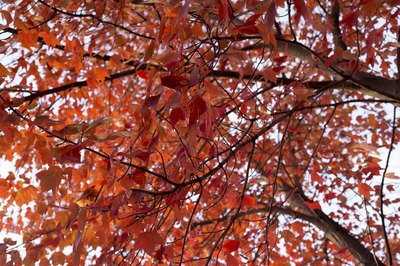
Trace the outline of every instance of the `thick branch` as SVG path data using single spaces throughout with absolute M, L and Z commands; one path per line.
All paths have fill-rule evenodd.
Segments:
M 289 195 L 289 200 L 290 205 L 297 207 L 309 217 L 307 220 L 308 221 L 324 232 L 327 238 L 340 248 L 347 248 L 357 260 L 364 265 L 386 265 L 373 255 L 370 250 L 363 245 L 359 239 L 349 233 L 349 231 L 336 222 L 322 211 L 317 209 L 311 210 L 306 203 L 307 199 L 299 191 L 283 181 L 282 180 L 280 189 Z
M 74 88 L 78 88 L 82 87 L 87 86 L 87 81 L 85 80 L 83 81 L 79 81 L 62 85 L 63 86 L 55 87 L 55 88 L 42 91 L 38 91 L 24 98 L 24 101 L 32 101 L 41 97 L 53 94 L 55 94 L 63 92 L 68 91 Z M 112 80 L 124 77 L 135 74 L 138 70 L 142 70 L 147 68 L 150 65 L 146 64 L 141 64 L 136 67 L 137 68 L 130 69 L 116 73 L 109 75 L 111 76 L 104 79 L 107 81 L 112 81 Z
M 364 72 L 358 72 L 354 74 L 341 71 L 338 67 L 333 64 L 327 68 L 325 65 L 325 61 L 319 55 L 303 44 L 293 41 L 289 41 L 281 38 L 277 38 L 277 49 L 299 59 L 314 62 L 316 58 L 319 61 L 317 65 L 321 71 L 331 74 L 335 80 L 345 79 L 350 80 L 357 86 L 352 88 L 379 98 L 400 101 L 400 80 L 390 79 L 374 75 Z M 243 48 L 243 50 L 256 50 L 266 48 L 270 49 L 274 48 L 270 44 L 266 45 L 263 43 L 259 43 Z M 251 36 L 251 39 L 256 39 L 255 36 Z M 400 53 L 398 49 L 398 56 Z
M 400 47 L 397 47 L 397 70 L 398 70 L 397 75 L 397 79 L 399 82 L 400 78 Z M 400 42 L 400 28 L 399 26 L 398 32 L 398 36 L 397 40 L 399 44 Z
M 341 31 L 339 25 L 340 6 L 337 0 L 335 2 L 333 5 L 331 13 L 331 17 L 333 26 L 332 30 L 334 41 L 334 42 L 337 46 L 342 48 L 343 50 L 347 50 L 347 46 L 346 45 L 343 41 L 341 37 Z

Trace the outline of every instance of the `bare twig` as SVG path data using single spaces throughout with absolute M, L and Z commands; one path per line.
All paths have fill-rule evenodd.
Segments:
M 391 140 L 388 153 L 385 167 L 382 175 L 382 179 L 381 181 L 379 198 L 380 204 L 380 215 L 382 226 L 383 234 L 385 243 L 386 251 L 388 258 L 388 262 L 390 266 L 394 265 L 393 264 L 393 260 L 389 241 L 387 233 L 387 230 L 385 222 L 384 205 L 384 196 L 385 176 L 389 166 L 390 158 L 393 148 L 395 135 L 397 127 L 396 124 L 396 107 L 394 107 L 393 118 L 392 132 L 391 136 Z

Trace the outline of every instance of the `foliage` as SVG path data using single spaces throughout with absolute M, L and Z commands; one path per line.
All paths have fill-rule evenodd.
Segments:
M 21 234 L 24 244 L 15 247 L 15 239 L 5 238 L 0 245 L 0 265 L 10 260 L 17 265 L 82 264 L 120 265 L 143 264 L 227 265 L 298 264 L 393 264 L 400 256 L 398 198 L 400 190 L 395 173 L 388 172 L 389 157 L 399 139 L 395 106 L 400 100 L 400 84 L 396 78 L 399 51 L 397 18 L 400 12 L 396 1 L 267 0 L 263 1 L 205 0 L 164 1 L 142 0 L 107 0 L 69 1 L 57 0 L 17 1 L 3 0 L 1 12 L 1 52 L 5 54 L 0 65 L 0 148 L 4 160 L 13 161 L 17 169 L 0 178 L 1 215 L 0 231 Z M 388 150 L 387 162 L 380 162 L 379 147 Z

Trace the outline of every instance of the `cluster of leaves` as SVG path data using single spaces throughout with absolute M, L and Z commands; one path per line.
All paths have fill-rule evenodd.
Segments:
M 196 265 L 217 264 L 237 265 L 242 264 L 262 265 L 267 262 L 279 265 L 287 263 L 343 264 L 354 261 L 370 265 L 392 264 L 400 257 L 398 199 L 387 194 L 400 192 L 400 187 L 392 180 L 399 178 L 381 165 L 377 148 L 388 148 L 390 154 L 399 139 L 395 104 L 400 101 L 400 86 L 395 77 L 399 43 L 386 36 L 397 36 L 399 10 L 396 1 L 274 0 L 257 1 L 211 0 L 158 1 L 92 0 L 88 1 L 32 0 L 3 1 L 1 8 L 0 51 L 5 54 L 0 65 L 0 148 L 4 160 L 14 161 L 16 172 L 0 178 L 0 231 L 20 234 L 24 242 L 16 247 L 14 239 L 6 238 L 0 244 L 0 264 L 5 265 L 10 260 L 17 264 L 31 265 L 39 260 L 44 265 L 96 263 L 109 265 L 159 263 Z M 387 110 L 394 109 L 393 117 L 388 117 Z

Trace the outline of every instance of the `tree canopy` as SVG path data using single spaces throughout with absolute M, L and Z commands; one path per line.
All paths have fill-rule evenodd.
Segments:
M 12 161 L 16 169 L 0 179 L 0 231 L 20 235 L 23 243 L 16 245 L 16 238 L 8 237 L 0 240 L 0 264 L 51 265 L 135 265 L 139 264 L 228 265 L 322 265 L 393 265 L 400 259 L 399 174 L 390 170 L 392 152 L 399 141 L 397 106 L 400 101 L 400 53 L 398 17 L 400 12 L 398 1 L 368 0 L 266 0 L 262 1 L 208 0 L 86 0 L 25 0 L 19 1 L 3 0 L 1 4 L 0 37 L 0 148 L 3 161 Z

